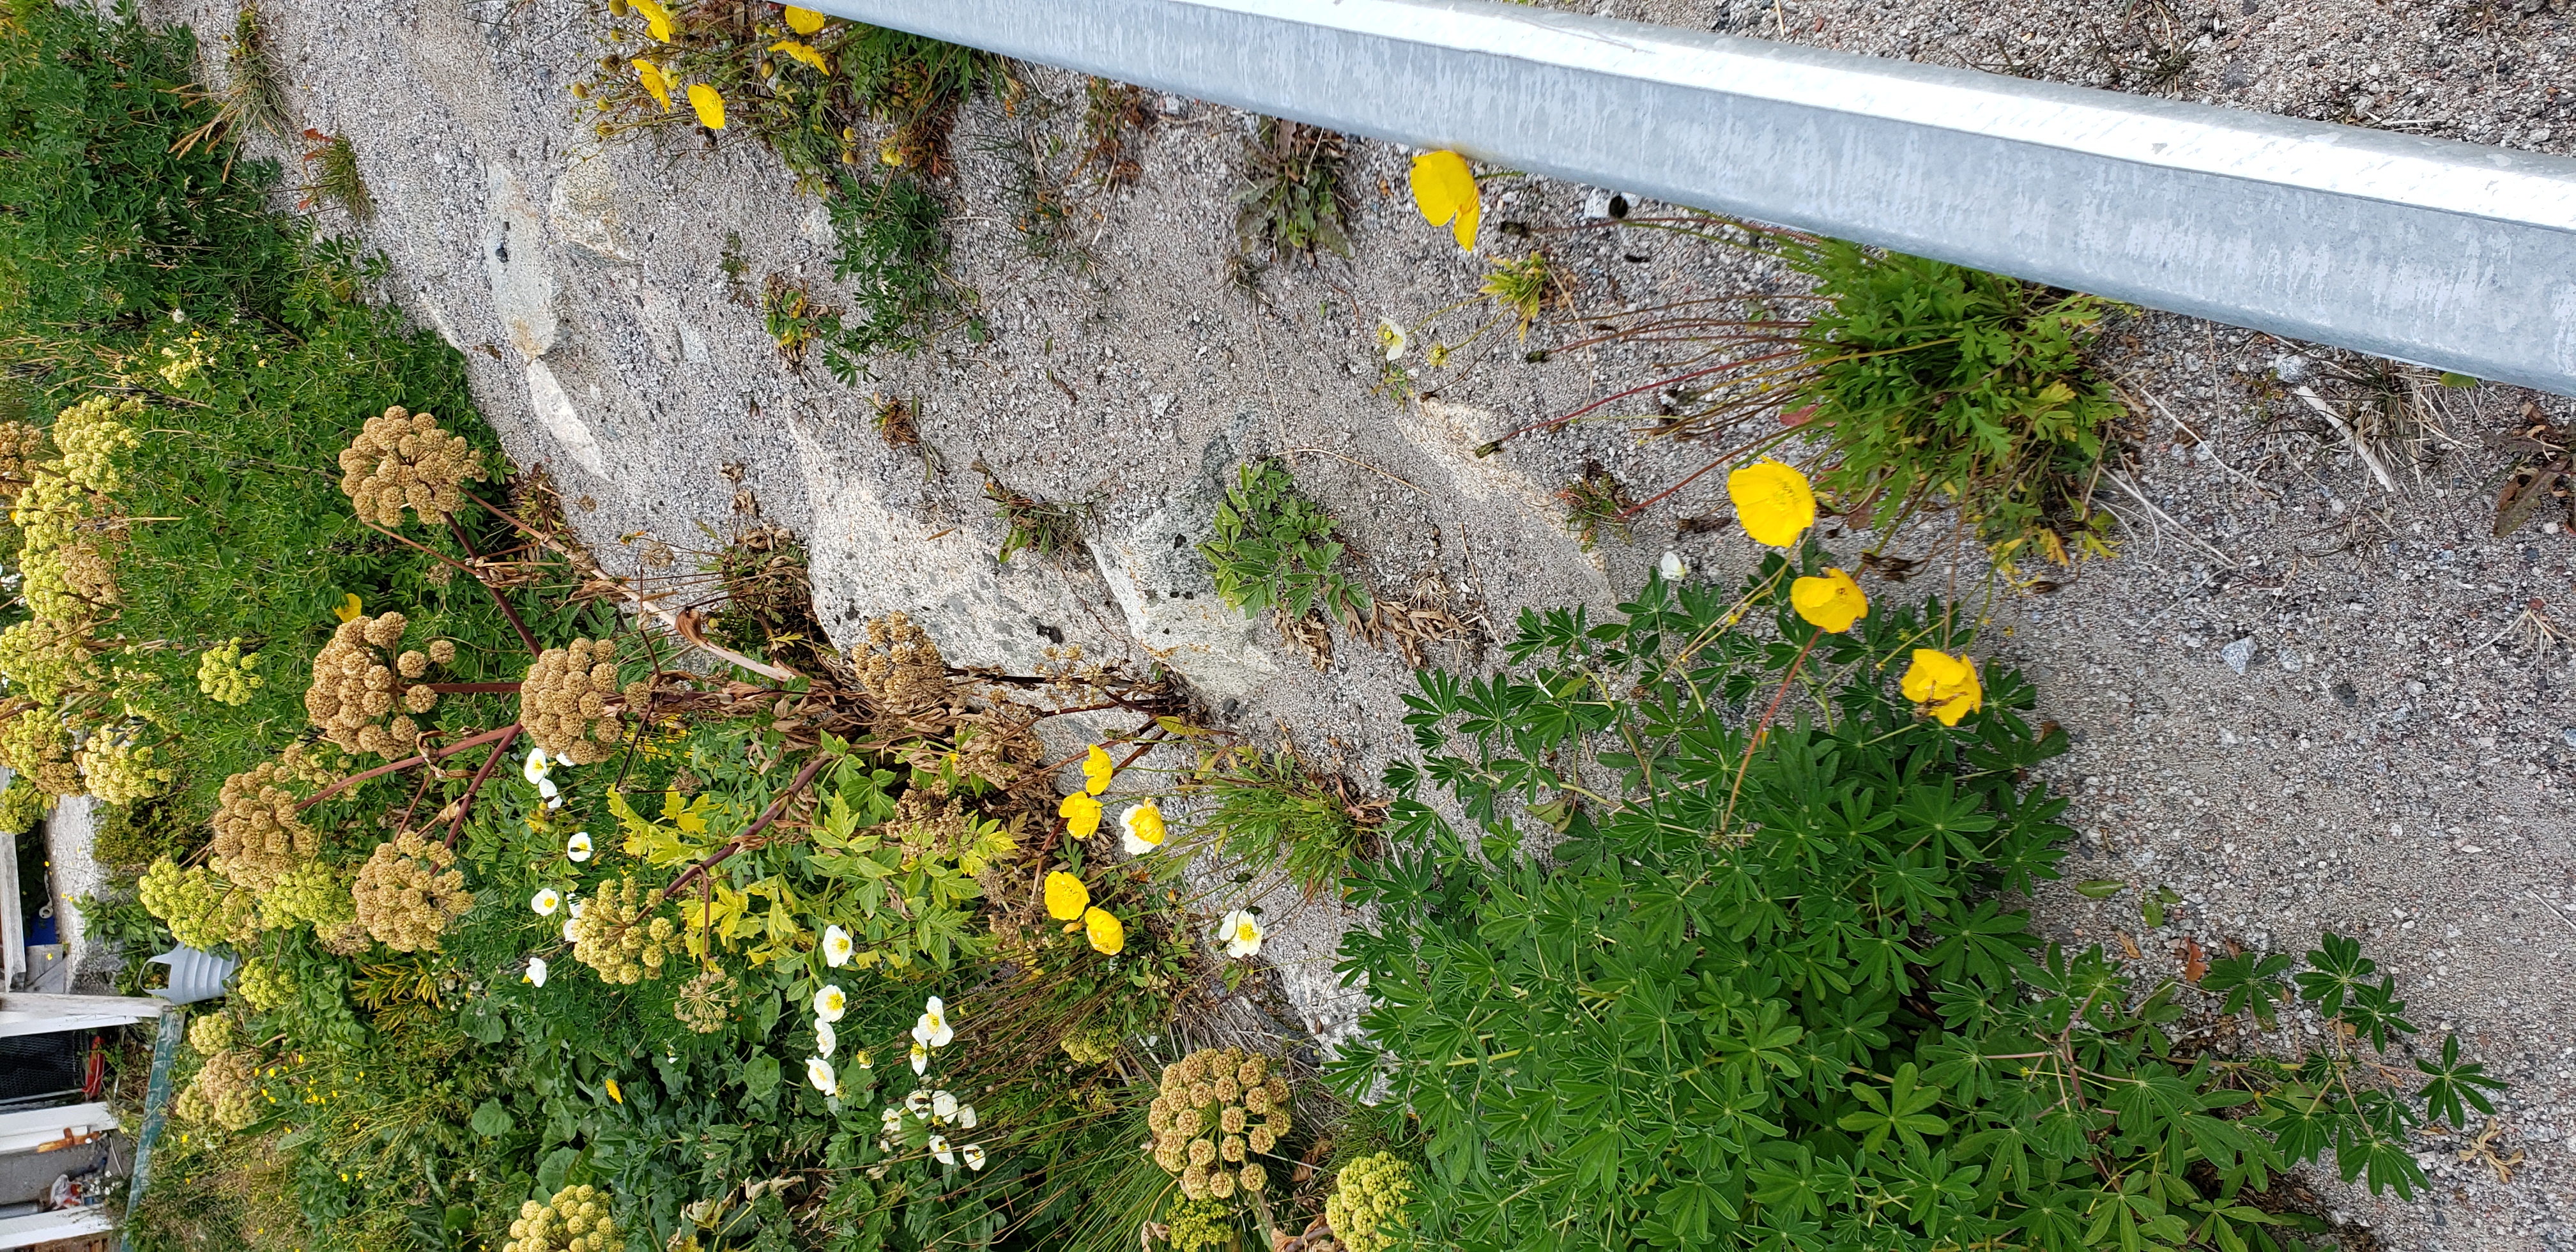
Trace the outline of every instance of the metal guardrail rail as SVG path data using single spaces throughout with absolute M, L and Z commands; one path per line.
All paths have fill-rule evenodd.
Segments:
M 2567 394 L 2576 394 L 2576 160 L 1475 0 L 809 0 L 823 12 L 1406 145 L 1452 148 L 1484 161 L 1928 256 L 2159 308 Z

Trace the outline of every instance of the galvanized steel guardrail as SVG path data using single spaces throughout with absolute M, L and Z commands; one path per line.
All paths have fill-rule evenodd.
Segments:
M 1405 145 L 1452 148 L 1483 161 L 1901 250 L 2154 307 L 2566 394 L 2576 394 L 2576 160 L 1478 0 L 808 0 L 818 11 Z

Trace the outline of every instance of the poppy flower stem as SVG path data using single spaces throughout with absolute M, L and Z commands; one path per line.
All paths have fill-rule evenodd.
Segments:
M 1786 694 L 1811 650 L 1826 632 L 1818 627 L 1799 652 L 1770 704 L 1753 731 L 1731 788 L 1728 805 L 1721 820 L 1721 829 L 1729 828 L 1743 781 L 1749 769 L 1751 757 L 1785 699 Z

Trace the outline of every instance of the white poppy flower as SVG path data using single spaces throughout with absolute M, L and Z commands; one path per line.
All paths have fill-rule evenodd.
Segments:
M 544 985 L 548 974 L 548 964 L 542 957 L 530 957 L 522 979 L 540 988 Z
M 1384 359 L 1389 362 L 1398 361 L 1405 353 L 1409 343 L 1409 338 L 1403 328 L 1389 318 L 1382 317 L 1378 323 L 1377 337 L 1384 350 Z
M 911 1033 L 916 1042 L 934 1048 L 946 1046 L 953 1039 L 954 1033 L 946 1017 L 944 1003 L 940 997 L 932 996 L 927 999 L 925 1009 Z
M 836 1022 L 842 1018 L 846 1009 L 846 996 L 836 984 L 827 984 L 815 993 L 812 1003 L 814 1012 L 819 1020 L 825 1022 Z
M 959 1105 L 953 1093 L 943 1090 L 932 1092 L 931 1108 L 933 1116 L 942 1120 L 949 1120 L 955 1118 Z
M 955 1160 L 948 1141 L 942 1136 L 934 1134 L 928 1137 L 927 1146 L 933 1158 L 943 1165 L 953 1165 Z
M 549 767 L 548 759 L 541 747 L 531 749 L 523 765 L 523 777 L 532 785 L 537 785 L 544 779 Z
M 537 892 L 531 899 L 531 907 L 539 916 L 551 916 L 561 905 L 561 895 L 550 887 Z
M 891 1105 L 881 1110 L 881 1121 L 884 1133 L 889 1136 L 899 1131 L 904 1111 Z
M 593 856 L 593 843 L 587 831 L 577 832 L 568 839 L 566 854 L 571 861 L 578 863 L 587 862 Z
M 1658 569 L 1665 582 L 1677 582 L 1686 577 L 1689 571 L 1688 565 L 1677 552 L 1665 551 L 1658 563 Z
M 929 1053 L 919 1042 L 910 1045 L 910 1055 L 911 1065 L 917 1076 L 926 1073 L 929 1060 Z
M 562 933 L 564 941 L 568 943 L 579 943 L 578 922 L 579 918 L 578 903 L 577 901 L 574 910 L 563 925 Z
M 832 1066 L 822 1057 L 812 1057 L 806 1063 L 808 1081 L 816 1090 L 828 1096 L 838 1096 L 839 1084 Z
M 933 1099 L 931 1091 L 917 1089 L 906 1098 L 904 1108 L 915 1117 L 926 1119 L 930 1114 Z
M 854 944 L 848 932 L 837 924 L 827 927 L 822 942 L 822 951 L 828 966 L 839 969 L 850 960 L 854 952 Z
M 971 1104 L 958 1106 L 956 1120 L 959 1126 L 965 1129 L 973 1129 L 977 1127 L 979 1120 L 976 1110 Z
M 817 1052 L 820 1057 L 829 1058 L 835 1049 L 838 1036 L 830 1023 L 819 1020 L 815 1024 L 817 1036 Z
M 986 1154 L 980 1144 L 966 1144 L 959 1150 L 965 1165 L 971 1170 L 979 1171 L 986 1164 Z
M 1229 912 L 1222 918 L 1214 938 L 1223 945 L 1228 958 L 1249 958 L 1258 954 L 1266 934 L 1254 914 L 1247 910 L 1237 909 Z

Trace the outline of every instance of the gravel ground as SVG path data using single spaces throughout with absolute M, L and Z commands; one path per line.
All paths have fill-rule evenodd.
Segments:
M 783 366 L 743 290 L 772 272 L 830 287 L 823 216 L 754 144 L 681 132 L 600 147 L 567 116 L 565 87 L 598 57 L 594 22 L 562 7 L 280 0 L 269 17 L 302 125 L 349 134 L 382 212 L 364 233 L 392 259 L 389 294 L 467 353 L 478 403 L 522 463 L 547 462 L 597 547 L 634 561 L 657 539 L 686 550 L 755 513 L 807 536 L 826 622 L 912 609 L 956 660 L 1027 666 L 1057 643 L 1185 675 L 1217 718 L 1258 736 L 1291 726 L 1303 748 L 1365 783 L 1401 747 L 1402 660 L 1345 638 L 1321 673 L 1265 626 L 1231 619 L 1190 554 L 1220 479 L 1243 456 L 1281 454 L 1341 521 L 1373 585 L 1494 624 L 1529 606 L 1614 602 L 1668 546 L 1708 577 L 1732 580 L 1753 556 L 1738 534 L 1677 535 L 1677 519 L 1726 510 L 1714 477 L 1655 507 L 1632 538 L 1584 551 L 1550 496 L 1594 462 L 1642 495 L 1697 467 L 1693 449 L 1594 425 L 1472 457 L 1485 439 L 1653 378 L 1647 360 L 1611 347 L 1532 361 L 1496 331 L 1447 371 L 1422 367 L 1423 404 L 1378 394 L 1377 318 L 1416 324 L 1415 346 L 1472 332 L 1478 266 L 1410 213 L 1401 151 L 1359 143 L 1351 155 L 1354 259 L 1271 265 L 1248 301 L 1229 266 L 1245 118 L 1173 99 L 1139 141 L 1140 185 L 1073 200 L 1081 266 L 1036 258 L 1017 231 L 1012 158 L 1079 119 L 1080 82 L 1042 69 L 1015 115 L 979 103 L 959 123 L 955 260 L 993 334 L 879 366 L 860 389 Z M 2058 773 L 2083 836 L 2076 874 L 2133 884 L 2103 903 L 2051 891 L 2039 911 L 2054 935 L 2138 947 L 2142 972 L 2171 970 L 2181 940 L 2305 951 L 2323 926 L 2360 933 L 2400 981 L 2428 1035 L 2452 1028 L 2516 1084 L 2491 1144 L 2514 1178 L 2430 1140 L 2431 1203 L 2405 1206 L 2316 1179 L 2323 1201 L 2395 1249 L 2556 1249 L 2575 1244 L 2576 1002 L 2563 973 L 2576 947 L 2576 875 L 2563 799 L 2576 770 L 2567 647 L 2518 624 L 2559 612 L 2574 553 L 2564 525 L 2488 538 L 2494 488 L 2510 463 L 2483 442 L 2525 411 L 2569 419 L 2567 402 L 2496 387 L 2432 395 L 2374 451 L 2392 468 L 2387 489 L 2292 387 L 2341 407 L 2367 398 L 2361 363 L 2221 326 L 2149 313 L 2117 320 L 2098 356 L 2140 403 L 2124 550 L 2051 595 L 1998 601 L 1996 650 L 2039 675 L 2044 709 L 2077 740 Z M 2400 9 L 2356 2 L 2183 13 L 2156 0 L 1965 15 L 1913 4 L 1612 4 L 1607 12 L 2143 89 L 2142 64 L 2197 48 L 2164 91 L 2290 112 L 2355 109 L 2432 133 L 2566 150 L 2570 125 L 2544 141 L 2567 36 L 2555 12 Z M 1588 311 L 1782 283 L 1738 254 L 1602 221 L 1588 188 L 1492 179 L 1486 220 L 1533 226 Z M 1353 1011 L 1328 970 L 1342 915 L 1273 891 L 1274 959 L 1289 1010 L 1328 1043 Z M 1001 564 L 978 460 L 1018 492 L 1096 504 L 1089 561 Z M 915 403 L 923 446 L 891 448 L 873 428 L 877 396 Z M 2160 931 L 2143 927 L 2138 893 L 2162 885 L 2183 896 Z M 230 8 L 187 0 L 154 11 L 221 31 Z M 1444 664 L 1487 664 L 1471 642 L 1431 647 Z M 1530 343 L 1559 343 L 1584 322 L 1560 317 Z M 1122 788 L 1187 763 L 1151 757 Z M 1900 536 L 1891 551 L 1935 556 L 1929 536 Z

